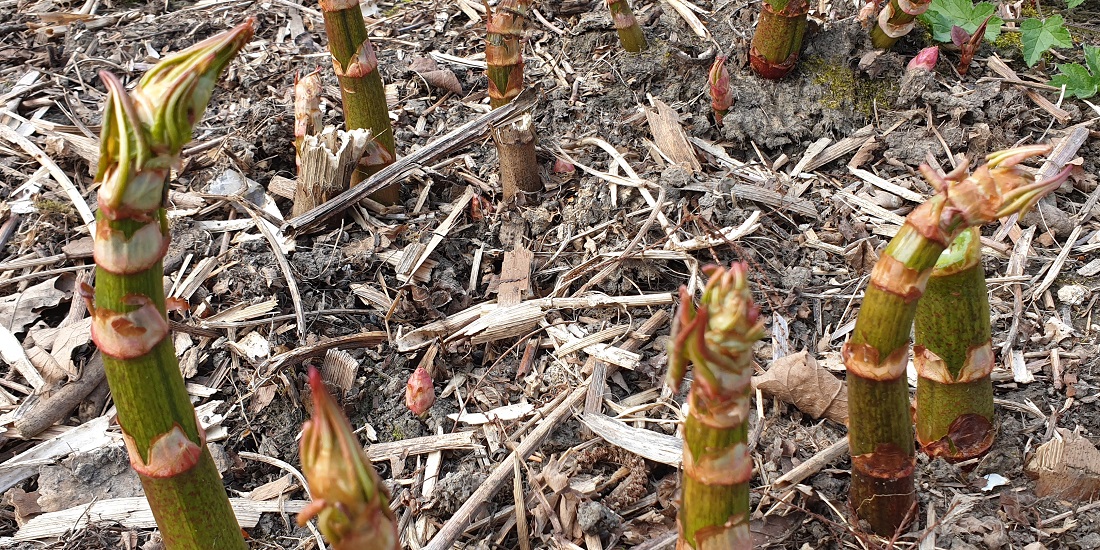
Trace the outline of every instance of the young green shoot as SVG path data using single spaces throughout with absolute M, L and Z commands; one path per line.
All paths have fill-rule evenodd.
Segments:
M 753 345 L 763 336 L 763 326 L 749 290 L 745 264 L 735 263 L 728 270 L 713 265 L 706 269 L 709 279 L 697 308 L 685 288 L 681 288 L 681 300 L 669 356 L 669 386 L 679 388 L 689 363 L 694 366 L 694 376 L 688 398 L 688 412 L 684 427 L 682 501 L 678 519 L 679 533 L 677 548 L 686 549 L 730 548 L 735 549 L 752 547 L 749 529 L 749 486 L 753 465 L 747 438 L 749 416 L 752 410 L 750 396 Z
M 169 245 L 168 220 L 164 206 L 169 174 L 208 104 L 220 74 L 253 35 L 252 20 L 165 58 L 148 71 L 129 93 L 121 81 L 107 71 L 99 74 L 108 91 L 102 124 L 100 154 L 96 180 L 99 184 L 93 253 L 96 264 L 95 290 L 85 284 L 81 289 L 92 318 L 91 335 L 104 360 L 104 367 L 132 468 L 137 472 L 166 547 L 174 550 L 247 548 L 189 398 L 174 350 L 166 314 L 163 259 Z
M 750 65 L 757 74 L 765 78 L 775 80 L 781 79 L 791 72 L 797 63 L 807 25 L 807 16 L 809 9 L 809 0 L 766 0 L 761 3 L 761 10 L 757 26 L 750 46 Z
M 1018 164 L 1029 158 L 1049 152 L 1050 146 L 1027 146 L 989 154 L 986 164 L 969 174 L 966 163 L 944 177 L 923 164 L 920 171 L 936 191 L 934 195 L 911 212 L 874 267 L 852 335 L 841 351 L 846 365 L 850 414 L 849 441 L 852 463 L 850 502 L 860 518 L 867 521 L 873 531 L 884 536 L 893 536 L 916 511 L 913 477 L 915 467 L 913 426 L 905 372 L 909 359 L 909 338 L 918 304 L 941 252 L 963 231 L 1030 208 L 1043 196 L 1057 188 L 1068 175 L 1068 170 L 1049 180 L 1038 182 Z

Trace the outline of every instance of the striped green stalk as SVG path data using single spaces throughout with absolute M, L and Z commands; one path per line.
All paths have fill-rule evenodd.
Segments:
M 629 52 L 637 53 L 647 49 L 648 44 L 643 31 L 638 23 L 628 0 L 607 0 L 613 23 L 624 49 Z
M 694 365 L 695 373 L 688 398 L 688 414 L 684 427 L 682 501 L 679 516 L 679 537 L 677 548 L 687 549 L 728 548 L 736 549 L 752 547 L 749 529 L 749 486 L 753 463 L 747 441 L 748 419 L 751 410 L 750 381 L 752 374 L 752 347 L 764 335 L 758 309 L 753 303 L 746 276 L 746 265 L 735 263 L 727 270 L 713 266 L 708 268 L 709 279 L 698 309 L 685 289 L 681 288 L 681 301 L 669 359 L 669 385 L 679 387 L 689 362 Z
M 990 305 L 981 259 L 978 229 L 972 228 L 960 234 L 938 260 L 917 309 L 915 324 L 914 362 L 918 375 L 916 417 L 917 441 L 929 457 L 941 456 L 956 462 L 978 457 L 989 451 L 994 439 L 993 413 L 994 407 L 991 374 L 994 362 L 991 341 Z
M 355 435 L 349 422 L 336 402 L 328 393 L 319 372 L 311 367 L 309 373 L 313 407 L 311 419 L 304 424 L 300 446 L 302 470 L 309 483 L 311 501 L 300 513 L 297 519 L 299 525 L 303 525 L 316 516 L 320 529 L 335 550 L 400 550 L 396 519 L 389 505 L 388 493 Z
M 148 71 L 130 94 L 111 73 L 99 73 L 108 91 L 102 126 L 100 156 L 96 180 L 100 184 L 93 254 L 97 265 L 95 290 L 85 285 L 82 290 L 92 317 L 92 338 L 103 355 L 105 369 L 132 467 L 138 474 L 167 549 L 242 549 L 246 546 L 187 393 L 169 335 L 163 279 L 162 261 L 169 244 L 168 222 L 164 208 L 169 173 L 209 101 L 219 75 L 254 33 L 251 20 L 167 58 Z
M 871 31 L 872 45 L 878 49 L 890 49 L 903 36 L 909 33 L 914 26 L 917 18 L 926 11 L 931 4 L 931 0 L 888 0 L 880 11 L 876 22 Z
M 379 147 L 368 148 L 373 154 L 362 158 L 352 180 L 353 186 L 395 161 L 395 142 L 385 94 L 385 88 L 378 70 L 378 61 L 374 50 L 368 38 L 360 5 L 358 0 L 320 0 L 330 52 L 340 85 L 346 129 L 370 129 Z M 387 205 L 396 204 L 400 199 L 400 185 L 395 183 L 371 195 L 372 199 Z
M 778 80 L 790 73 L 797 63 L 806 29 L 809 4 L 808 0 L 765 0 L 761 5 L 760 17 L 752 39 L 750 51 L 750 65 L 757 74 L 767 79 Z
M 1044 195 L 1057 188 L 1068 175 L 1067 170 L 1050 180 L 1038 182 L 1017 164 L 1027 159 L 1048 152 L 1049 146 L 1027 146 L 989 154 L 987 163 L 968 175 L 965 164 L 943 178 L 925 164 L 920 169 L 937 193 L 911 212 L 874 267 L 852 337 L 842 350 L 847 372 L 850 415 L 849 442 L 852 459 L 851 502 L 860 517 L 868 522 L 873 531 L 885 536 L 893 536 L 916 506 L 913 482 L 915 464 L 913 427 L 905 372 L 909 356 L 909 338 L 918 304 L 932 271 L 943 250 L 965 229 L 994 221 L 1003 216 L 1027 210 Z

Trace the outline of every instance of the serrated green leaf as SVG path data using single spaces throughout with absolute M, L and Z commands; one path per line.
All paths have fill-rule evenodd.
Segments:
M 1020 24 L 1022 47 L 1025 62 L 1029 67 L 1038 62 L 1042 54 L 1054 47 L 1064 48 L 1074 46 L 1069 32 L 1064 26 L 1064 19 L 1059 15 L 1054 15 L 1044 20 L 1032 18 L 1026 19 Z
M 1083 50 L 1086 64 L 1092 74 L 1095 75 L 1100 76 L 1100 47 L 1088 45 L 1084 45 Z
M 1084 0 L 1067 0 L 1066 4 L 1069 9 L 1075 8 L 1084 2 Z
M 932 0 L 927 11 L 919 18 L 931 27 L 934 40 L 947 43 L 951 42 L 951 28 L 956 25 L 971 33 L 975 32 L 982 22 L 995 12 L 995 6 L 989 2 L 980 2 L 975 5 L 969 0 Z M 987 25 L 984 38 L 988 41 L 996 40 L 999 36 L 1004 22 L 1001 18 L 993 16 Z
M 1065 96 L 1070 97 L 1075 97 L 1083 99 L 1090 98 L 1096 94 L 1100 85 L 1100 79 L 1095 78 L 1085 67 L 1075 63 L 1058 65 L 1060 73 L 1051 78 L 1050 85 L 1058 87 L 1065 86 Z
M 1074 97 L 1085 99 L 1092 97 L 1100 91 L 1100 47 L 1086 45 L 1083 49 L 1087 67 L 1076 63 L 1060 64 L 1058 67 L 1060 74 L 1054 76 L 1050 81 L 1051 85 L 1060 87 L 1065 86 L 1065 93 L 1067 97 Z

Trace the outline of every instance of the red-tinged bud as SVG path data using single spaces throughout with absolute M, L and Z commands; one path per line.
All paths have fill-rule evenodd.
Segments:
M 717 56 L 710 70 L 708 78 L 709 89 L 709 93 L 712 100 L 712 107 L 714 111 L 717 122 L 721 124 L 723 118 L 731 107 L 734 100 L 730 87 L 730 76 L 728 71 L 725 66 L 727 60 L 727 56 Z
M 575 166 L 570 162 L 566 160 L 558 158 L 553 163 L 552 171 L 557 174 L 573 174 L 576 170 Z
M 319 528 L 336 550 L 397 550 L 399 546 L 394 515 L 389 506 L 389 498 L 382 483 L 354 434 L 350 424 L 326 389 L 319 372 L 311 367 L 308 380 L 312 391 L 313 411 L 311 419 L 304 424 L 300 448 L 302 470 L 309 483 L 312 502 L 298 515 L 298 524 L 303 525 L 316 515 Z
M 930 72 L 933 71 L 938 60 L 939 52 L 938 46 L 932 46 L 923 49 L 910 61 L 907 67 L 907 71 L 917 70 L 921 70 Z
M 435 401 L 434 383 L 429 373 L 422 367 L 417 367 L 408 380 L 406 387 L 406 405 L 415 415 L 423 417 Z
M 711 396 L 742 391 L 746 388 L 752 373 L 750 368 L 745 368 L 743 359 L 751 350 L 756 341 L 763 337 L 763 328 L 759 318 L 759 309 L 753 303 L 746 276 L 747 266 L 737 262 L 727 269 L 711 265 L 704 270 L 710 277 L 701 299 L 701 307 L 697 309 L 685 291 L 681 290 L 681 304 L 670 352 L 669 384 L 678 387 L 688 362 L 695 365 L 696 376 L 694 386 L 697 390 Z

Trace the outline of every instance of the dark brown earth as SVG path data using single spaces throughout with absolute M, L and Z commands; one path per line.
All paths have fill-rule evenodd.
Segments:
M 542 88 L 534 115 L 547 190 L 515 205 L 501 203 L 492 140 L 476 141 L 451 161 L 424 168 L 406 181 L 400 208 L 373 216 L 385 226 L 366 229 L 348 216 L 318 232 L 297 237 L 295 250 L 287 255 L 308 322 L 299 341 L 289 287 L 270 245 L 253 229 L 214 233 L 200 223 L 244 216 L 211 193 L 215 180 L 235 171 L 267 191 L 285 216 L 291 202 L 270 192 L 273 177 L 294 178 L 292 87 L 295 73 L 324 67 L 326 124 L 340 125 L 339 91 L 327 57 L 321 19 L 283 2 L 107 2 L 90 16 L 55 28 L 57 14 L 77 12 L 81 5 L 47 0 L 0 0 L 0 91 L 6 111 L 56 124 L 30 134 L 90 200 L 95 166 L 73 143 L 97 137 L 103 89 L 96 72 L 108 69 L 132 82 L 162 54 L 180 49 L 253 15 L 258 34 L 221 83 L 171 189 L 203 204 L 174 219 L 165 275 L 173 281 L 187 276 L 204 257 L 219 265 L 190 298 L 192 312 L 205 302 L 208 315 L 241 304 L 277 300 L 273 310 L 253 323 L 202 329 L 199 314 L 178 318 L 200 348 L 190 382 L 215 387 L 227 434 L 220 442 L 226 486 L 234 497 L 284 476 L 281 468 L 239 456 L 248 451 L 299 465 L 296 438 L 307 413 L 306 363 L 287 364 L 273 373 L 231 345 L 253 330 L 271 345 L 270 355 L 364 331 L 389 331 L 394 337 L 497 297 L 505 254 L 519 243 L 535 254 L 528 298 L 571 295 L 606 264 L 591 263 L 564 289 L 561 277 L 600 253 L 619 253 L 643 230 L 640 243 L 594 290 L 613 297 L 673 292 L 705 263 L 747 260 L 770 334 L 780 317 L 790 326 L 787 338 L 767 338 L 756 351 L 763 370 L 778 349 L 806 350 L 832 368 L 876 256 L 888 241 L 890 222 L 874 211 L 840 198 L 847 193 L 902 217 L 916 204 L 853 177 L 848 163 L 921 194 L 931 191 L 915 171 L 926 160 L 949 170 L 954 162 L 944 151 L 973 158 L 1020 143 L 1059 141 L 1078 123 L 1089 132 L 1071 181 L 1018 226 L 1036 231 L 1023 276 L 1004 281 L 1016 234 L 987 227 L 985 264 L 993 308 L 998 437 L 991 453 L 969 469 L 922 457 L 917 471 L 922 511 L 895 545 L 916 548 L 1100 548 L 1100 508 L 1036 492 L 1036 482 L 1023 471 L 1030 453 L 1065 427 L 1100 445 L 1100 330 L 1094 317 L 1100 281 L 1088 264 L 1100 256 L 1100 208 L 1096 208 L 1098 146 L 1095 108 L 1077 99 L 1060 103 L 1068 117 L 1061 122 L 987 67 L 996 54 L 1028 82 L 1046 83 L 1058 62 L 1080 58 L 1080 50 L 1064 50 L 1029 70 L 1010 41 L 982 47 L 966 78 L 955 73 L 956 53 L 945 52 L 931 79 L 902 84 L 903 66 L 928 40 L 919 27 L 889 52 L 874 54 L 850 3 L 815 3 L 800 66 L 783 82 L 765 82 L 748 72 L 746 53 L 757 4 L 699 1 L 711 38 L 698 38 L 669 4 L 641 0 L 634 6 L 653 47 L 641 56 L 622 52 L 602 1 L 548 0 L 535 5 L 547 23 L 531 21 L 525 50 L 527 82 Z M 584 351 L 555 358 L 552 349 L 538 349 L 524 362 L 525 332 L 485 343 L 447 342 L 430 364 L 439 398 L 424 421 L 404 408 L 404 383 L 425 352 L 400 353 L 392 343 L 349 350 L 358 366 L 354 387 L 341 397 L 354 427 L 371 427 L 380 443 L 472 428 L 483 446 L 486 431 L 449 420 L 447 414 L 525 402 L 538 409 L 583 381 Z M 574 417 L 559 425 L 526 464 L 524 491 L 545 496 L 529 508 L 532 548 L 642 547 L 674 532 L 677 470 L 591 438 Z M 783 548 L 883 547 L 884 540 L 861 534 L 846 505 L 849 462 L 841 457 L 804 481 L 785 510 L 767 484 L 844 436 L 844 425 L 811 417 L 778 399 L 765 399 L 754 422 L 754 530 L 759 545 Z M 399 154 L 408 154 L 487 109 L 483 71 L 449 63 L 466 92 L 447 95 L 408 70 L 411 60 L 435 52 L 468 59 L 482 52 L 484 21 L 472 21 L 454 2 L 378 3 L 372 34 L 390 97 Z M 58 183 L 41 175 L 31 211 L 15 217 L 16 192 L 41 166 L 19 147 L 0 139 L 0 214 L 13 224 L 0 253 L 2 295 L 13 295 L 52 276 L 49 270 L 90 264 L 90 259 L 66 259 L 15 269 L 12 262 L 57 255 L 80 237 L 81 219 Z M 409 457 L 399 473 L 387 461 L 376 464 L 394 488 L 398 515 L 417 549 L 467 500 L 509 449 L 486 452 L 446 451 L 433 496 L 423 497 L 424 456 Z M 29 513 L 13 503 L 36 491 L 43 512 L 139 493 L 116 448 L 46 464 L 7 493 L 0 509 L 0 536 L 12 536 Z M 639 367 L 609 379 L 609 403 L 631 402 L 635 424 L 670 435 L 684 394 L 662 394 L 668 325 L 642 347 Z M 652 97 L 674 109 L 687 136 L 720 145 L 738 168 L 697 147 L 702 169 L 694 174 L 660 157 L 642 109 Z M 378 254 L 428 240 L 468 184 L 476 188 L 482 208 L 463 213 L 430 258 L 438 263 L 425 282 L 404 285 Z M 608 172 L 608 154 L 580 140 L 593 136 L 613 145 L 640 177 L 664 188 L 662 211 L 671 225 L 645 224 L 650 208 L 635 189 L 610 184 L 585 172 L 553 173 L 554 159 L 567 154 L 579 164 Z M 102 523 L 23 548 L 154 548 L 154 532 Z M 628 323 L 634 330 L 658 308 L 550 310 L 544 320 L 590 332 Z M 267 514 L 249 534 L 252 548 L 313 548 L 316 542 L 287 515 Z M 758 210 L 760 227 L 738 240 L 667 259 L 642 259 L 640 252 L 668 250 L 669 232 L 681 241 L 740 225 Z M 710 62 L 719 53 L 730 55 L 735 106 L 717 128 L 703 87 Z M 875 142 L 797 176 L 791 172 L 818 140 L 840 141 L 862 131 Z M 463 548 L 518 548 L 513 513 L 460 539 Z M 72 280 L 61 279 L 65 297 L 39 309 L 17 337 L 28 348 L 37 328 L 56 327 L 70 310 Z M 1096 44 L 1098 31 L 1087 7 L 1063 13 L 1076 40 Z M 391 312 L 369 306 L 351 290 L 367 284 L 397 300 Z M 1022 351 L 1035 381 L 1015 383 L 1002 350 Z M 807 211 L 745 195 L 744 186 L 804 199 Z M 74 427 L 105 411 L 102 390 L 97 402 L 77 410 L 62 423 Z M 522 441 L 529 418 L 498 423 L 503 437 Z M 5 438 L 0 449 L 3 461 L 39 443 Z M 1006 346 L 1018 283 L 1025 293 L 1017 330 Z M 495 513 L 514 503 L 510 482 L 486 506 Z M 1060 270 L 1045 294 L 1026 299 L 1054 264 Z M 42 74 L 30 89 L 10 94 L 17 81 L 32 70 Z M 1006 484 L 983 492 L 987 474 L 1003 475 Z M 553 492 L 553 476 L 565 475 L 575 488 Z M 1074 284 L 1086 289 L 1079 302 L 1059 291 Z M 90 359 L 87 344 L 72 356 L 79 367 Z M 4 364 L 6 381 L 27 382 Z M 536 324 L 529 336 L 549 338 Z M 596 478 L 598 490 L 577 489 Z M 305 499 L 299 486 L 285 497 Z

